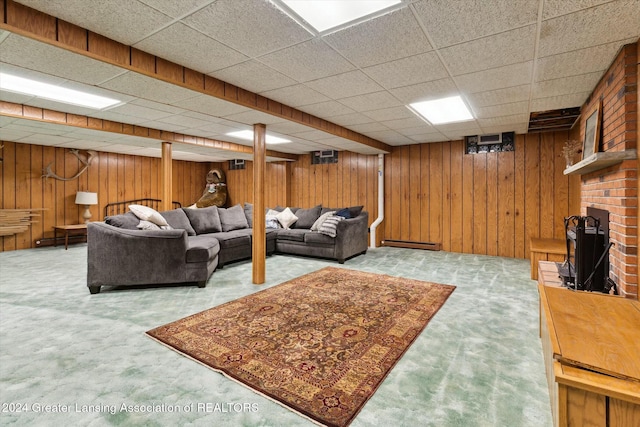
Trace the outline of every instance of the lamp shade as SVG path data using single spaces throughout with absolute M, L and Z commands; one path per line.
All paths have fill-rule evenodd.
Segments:
M 98 202 L 97 193 L 91 192 L 77 192 L 76 196 L 75 203 L 79 205 L 94 205 L 98 204 Z

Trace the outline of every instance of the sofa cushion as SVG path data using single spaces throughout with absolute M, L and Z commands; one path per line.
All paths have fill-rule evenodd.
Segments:
M 128 206 L 131 212 L 132 212 L 141 220 L 149 221 L 156 224 L 160 226 L 164 226 L 168 225 L 167 221 L 154 209 L 143 205 L 132 204 Z
M 220 245 L 221 249 L 229 248 L 246 245 L 251 246 L 251 229 L 247 229 L 245 230 L 236 230 L 228 232 L 221 232 L 214 235 L 218 241 Z
M 309 209 L 299 209 L 295 212 L 295 216 L 299 219 L 294 223 L 293 228 L 300 229 L 310 229 L 317 219 L 319 218 L 321 213 L 322 205 L 318 205 L 314 207 Z
M 335 238 L 329 236 L 318 232 L 310 232 L 305 234 L 304 238 L 304 242 L 308 244 L 315 245 L 327 245 L 334 246 L 336 241 Z
M 309 230 L 313 231 L 317 231 L 325 220 L 336 213 L 336 211 L 330 211 L 323 213 L 314 223 Z
M 222 231 L 226 232 L 241 229 L 249 228 L 249 227 L 244 211 L 243 207 L 239 204 L 234 206 L 226 209 L 220 207 L 218 210 L 220 216 L 220 220 L 222 227 Z
M 347 219 L 351 218 L 351 213 L 349 209 L 350 208 L 344 208 L 337 210 L 337 211 L 335 215 L 343 218 Z
M 353 206 L 348 208 L 351 218 L 355 218 L 360 215 L 364 207 L 365 206 Z
M 118 215 L 108 216 L 105 219 L 105 223 L 110 225 L 116 227 L 124 229 L 131 229 L 135 230 L 140 221 L 140 219 L 131 212 L 126 212 L 128 213 Z
M 302 229 L 286 229 L 282 230 L 279 230 L 277 234 L 277 239 L 282 241 L 286 240 L 289 241 L 304 242 L 305 233 L 312 233 L 308 230 Z
M 196 233 L 191 224 L 188 217 L 182 209 L 174 209 L 172 210 L 160 212 L 160 215 L 162 215 L 170 226 L 175 229 L 182 229 L 186 230 L 188 235 L 192 236 L 196 234 Z
M 186 262 L 190 263 L 201 262 L 207 262 L 219 254 L 220 246 L 219 241 L 211 235 L 199 235 L 197 236 L 192 236 L 188 238 L 188 246 L 186 256 Z
M 208 233 L 213 233 L 222 231 L 221 222 L 216 205 L 204 208 L 198 208 L 194 209 L 190 208 L 183 208 L 184 213 L 186 214 L 193 229 L 196 235 Z
M 285 210 L 276 215 L 276 217 L 284 229 L 290 229 L 293 224 L 298 220 L 298 217 L 292 212 L 290 208 L 286 208 Z

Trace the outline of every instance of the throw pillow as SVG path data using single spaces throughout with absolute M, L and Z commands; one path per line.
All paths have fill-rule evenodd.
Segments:
M 154 209 L 146 206 L 133 204 L 129 205 L 129 209 L 141 220 L 149 221 L 156 224 L 156 225 L 163 226 L 169 225 L 168 224 L 165 219 Z
M 253 204 L 244 202 L 244 211 L 245 215 L 248 225 L 249 228 L 254 228 L 252 227 L 253 215 Z
M 221 223 L 222 227 L 222 231 L 232 231 L 232 230 L 249 228 L 249 226 L 242 205 L 238 204 L 234 206 L 226 209 L 222 208 L 218 208 Z
M 336 216 L 339 216 L 344 218 L 345 219 L 351 218 L 351 216 L 349 208 L 345 208 L 341 209 L 336 212 Z
M 298 218 L 293 227 L 297 229 L 310 229 L 315 222 L 320 216 L 322 207 L 322 205 L 318 205 L 314 207 L 309 209 L 299 209 L 294 213 Z
M 358 216 L 359 216 L 363 209 L 363 206 L 353 206 L 348 208 L 351 218 L 355 218 Z
M 276 215 L 266 215 L 266 228 L 269 229 L 276 229 L 280 228 L 280 224 L 277 219 Z
M 116 227 L 124 229 L 137 229 L 137 226 L 140 220 L 136 215 L 131 212 L 126 212 L 128 213 L 118 215 L 108 216 L 105 219 L 105 223 L 110 225 Z
M 282 226 L 282 227 L 286 229 L 290 229 L 291 225 L 295 223 L 298 219 L 298 217 L 287 207 L 285 210 L 277 214 L 276 217 Z
M 320 227 L 324 222 L 325 220 L 336 213 L 336 211 L 330 211 L 321 215 L 314 223 L 310 229 L 312 230 L 310 231 L 318 231 Z
M 201 234 L 218 232 L 222 231 L 221 222 L 217 206 L 209 206 L 211 207 L 193 209 L 187 208 L 182 209 L 188 218 L 191 225 L 196 234 Z
M 174 210 L 160 212 L 167 222 L 173 229 L 182 229 L 186 230 L 188 235 L 197 235 L 191 224 L 188 217 L 182 209 L 172 209 Z
M 327 218 L 322 224 L 319 229 L 319 233 L 327 235 L 331 237 L 335 238 L 337 234 L 337 226 L 339 222 L 345 219 L 345 218 L 336 214 Z

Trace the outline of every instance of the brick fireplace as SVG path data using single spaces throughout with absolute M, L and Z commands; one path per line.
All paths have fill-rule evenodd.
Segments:
M 638 179 L 639 162 L 635 157 L 609 166 L 605 162 L 602 168 L 593 171 L 583 170 L 581 177 L 581 215 L 586 215 L 586 210 L 589 206 L 610 211 L 610 238 L 614 245 L 611 249 L 609 258 L 610 264 L 609 277 L 617 283 L 621 294 L 629 298 L 638 299 Z M 601 124 L 598 151 L 606 153 L 623 153 L 632 154 L 637 147 L 639 115 L 638 106 L 639 102 L 638 95 L 640 39 L 622 48 L 583 106 L 579 126 L 575 126 L 572 134 L 572 138 L 584 140 L 586 117 L 599 106 Z

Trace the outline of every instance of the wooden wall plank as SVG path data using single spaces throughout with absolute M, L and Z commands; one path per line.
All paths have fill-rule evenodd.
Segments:
M 407 213 L 407 217 L 409 228 L 413 234 L 421 239 L 427 238 L 429 217 L 430 213 L 428 207 L 428 185 L 422 186 L 421 155 L 424 151 L 428 156 L 428 146 L 422 146 L 417 144 L 409 146 L 408 175 L 407 187 L 409 200 Z M 423 228 L 423 222 L 426 224 Z
M 531 237 L 535 237 L 540 235 L 540 208 L 541 204 L 540 197 L 540 139 L 539 134 L 527 134 L 525 138 L 525 213 L 525 258 L 529 258 L 529 242 Z M 546 197 L 551 197 L 551 195 L 543 195 Z
M 463 252 L 463 176 L 462 169 L 464 153 L 464 145 L 462 141 L 454 141 L 450 143 L 451 157 L 451 228 L 450 232 L 451 238 L 451 246 L 448 250 L 455 252 Z
M 442 231 L 443 199 L 443 143 L 438 143 L 434 144 L 428 144 L 430 149 L 429 154 L 429 170 L 430 172 L 428 180 L 429 186 L 429 216 L 429 227 L 428 242 L 438 243 L 442 244 L 442 239 L 443 229 Z
M 515 257 L 520 258 L 525 258 L 526 235 L 525 222 L 525 149 L 525 135 L 516 135 L 515 144 L 514 162 L 515 168 L 514 184 L 515 188 L 514 207 L 515 220 L 514 221 L 515 232 L 514 233 Z
M 487 234 L 486 245 L 487 245 L 486 254 L 495 256 L 498 252 L 498 166 L 498 153 L 486 153 L 487 167 L 486 208 L 486 226 Z
M 553 214 L 555 210 L 555 195 L 554 181 L 555 175 L 554 170 L 556 165 L 554 155 L 555 133 L 539 133 L 540 141 L 540 183 L 539 187 L 540 195 L 540 213 L 546 212 L 551 214 L 544 216 L 540 215 L 539 237 L 546 238 L 554 238 L 554 231 L 555 219 Z
M 515 167 L 514 163 L 515 157 L 515 152 L 502 152 L 497 155 L 498 168 L 497 169 L 497 192 L 498 196 L 497 217 L 497 255 L 511 257 L 515 256 Z
M 399 218 L 400 222 L 399 226 L 400 230 L 400 240 L 411 240 L 411 235 L 410 224 L 408 220 L 410 215 L 409 208 L 409 202 L 410 184 L 407 178 L 408 177 L 410 160 L 410 150 L 409 146 L 399 146 L 400 160 L 399 170 L 400 174 L 400 184 L 397 188 L 400 190 L 399 211 L 400 213 Z
M 473 188 L 474 192 L 473 197 L 473 241 L 474 253 L 485 254 L 487 249 L 487 230 L 486 226 L 487 222 L 487 154 L 479 154 L 477 155 L 472 155 L 473 159 L 473 180 L 474 184 Z
M 16 208 L 16 165 L 16 143 L 12 142 L 3 142 L 4 147 L 2 151 L 3 160 L 2 165 L 3 178 L 2 183 L 3 190 L 2 209 L 12 209 Z M 1 237 L 3 245 L 2 250 L 7 251 L 16 249 L 16 237 L 13 235 Z

